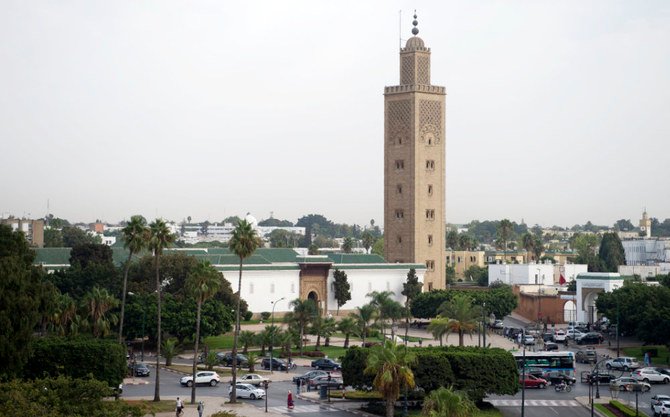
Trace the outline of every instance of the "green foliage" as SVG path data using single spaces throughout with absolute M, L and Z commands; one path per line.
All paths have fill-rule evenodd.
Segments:
M 471 417 L 476 413 L 477 409 L 474 403 L 470 400 L 465 392 L 454 391 L 451 387 L 449 388 L 442 387 L 432 392 L 426 399 L 425 398 L 422 414 L 428 417 Z
M 162 345 L 162 350 L 161 348 L 162 355 L 165 359 L 165 365 L 171 367 L 173 358 L 180 352 L 180 348 L 178 346 L 176 339 L 171 338 L 165 340 Z
M 275 229 L 269 234 L 268 239 L 271 247 L 276 248 L 291 248 L 298 247 L 303 236 L 296 233 L 290 232 L 286 230 L 279 229 Z
M 455 268 L 454 266 L 446 266 L 445 271 L 446 279 L 446 283 L 448 284 L 452 284 L 454 283 L 456 279 L 456 275 Z
M 369 253 L 376 240 L 374 236 L 371 232 L 366 230 L 362 233 L 361 238 L 362 244 L 366 251 L 367 252 Z
M 403 291 L 400 293 L 406 297 L 406 307 L 410 308 L 413 300 L 420 294 L 424 283 L 419 282 L 418 277 L 414 268 L 412 268 L 408 271 L 406 280 L 403 284 Z
M 73 226 L 66 226 L 61 229 L 63 241 L 64 246 L 72 248 L 76 246 L 84 245 L 89 244 L 102 244 L 100 236 L 94 236 L 89 234 L 85 231 Z
M 620 219 L 615 222 L 614 225 L 615 230 L 620 231 L 631 231 L 635 230 L 635 226 L 633 225 L 629 219 Z
M 92 379 L 74 379 L 62 376 L 57 378 L 38 379 L 33 381 L 15 380 L 0 384 L 0 414 L 6 416 L 85 417 L 91 416 L 100 417 L 140 417 L 144 414 L 140 407 L 130 405 L 123 401 L 103 401 L 104 398 L 111 395 L 112 391 L 106 382 L 99 381 Z
M 366 391 L 371 389 L 373 384 L 373 376 L 365 374 L 363 371 L 365 369 L 369 352 L 369 348 L 362 348 L 354 346 L 347 350 L 341 363 L 342 365 L 342 376 L 345 385 L 350 385 L 357 389 L 366 390 Z
M 72 247 L 70 254 L 69 262 L 71 267 L 80 268 L 85 268 L 90 264 L 102 264 L 113 265 L 113 252 L 109 246 L 101 244 L 94 244 L 89 243 L 77 245 Z
M 354 243 L 353 239 L 349 236 L 348 236 L 344 238 L 341 248 L 344 253 L 351 253 L 353 248 Z
M 609 404 L 615 408 L 619 411 L 626 417 L 635 417 L 638 415 L 635 410 L 628 406 L 620 402 L 615 400 L 611 400 Z
M 125 348 L 113 340 L 81 338 L 74 339 L 56 338 L 41 338 L 33 341 L 31 345 L 32 353 L 30 360 L 24 369 L 24 376 L 28 378 L 68 376 L 74 378 L 87 378 L 89 374 L 101 381 L 105 381 L 107 386 L 114 387 L 121 383 L 126 372 Z
M 599 251 L 599 256 L 602 262 L 604 272 L 618 272 L 618 265 L 625 265 L 625 253 L 621 241 L 616 233 L 605 233 L 602 238 Z
M 63 235 L 60 230 L 54 228 L 48 227 L 44 227 L 44 247 L 48 248 L 51 247 L 64 247 Z
M 373 245 L 371 251 L 372 254 L 376 254 L 383 257 L 384 255 L 384 237 L 377 239 Z
M 42 291 L 46 288 L 41 281 L 41 271 L 33 266 L 34 253 L 29 247 L 22 232 L 13 232 L 9 226 L 0 225 L 0 379 L 19 375 L 30 354 L 29 348 L 33 333 L 41 317 L 40 310 L 41 302 L 46 294 Z
M 381 393 L 386 402 L 386 417 L 393 417 L 393 412 L 395 401 L 399 398 L 400 389 L 404 387 L 410 389 L 414 388 L 415 384 L 414 379 L 414 375 L 410 367 L 416 360 L 414 353 L 408 350 L 406 346 L 398 345 L 392 340 L 385 340 L 384 344 L 372 347 L 368 355 L 364 373 L 374 375 L 373 384 L 374 388 Z
M 570 238 L 570 245 L 577 251 L 578 255 L 575 261 L 577 263 L 588 264 L 588 272 L 603 272 L 603 266 L 600 258 L 596 253 L 599 243 L 599 237 L 594 234 L 583 234 L 577 233 Z
M 266 321 L 270 319 L 271 317 L 271 312 L 270 312 L 265 311 L 260 313 L 261 320 Z
M 419 318 L 432 318 L 437 316 L 437 311 L 440 305 L 446 301 L 450 300 L 453 295 L 459 293 L 464 293 L 473 298 L 473 304 L 481 305 L 485 301 L 487 311 L 494 314 L 497 318 L 502 318 L 510 314 L 517 306 L 518 301 L 512 290 L 511 286 L 500 283 L 493 283 L 489 288 L 478 290 L 470 290 L 466 291 L 458 290 L 435 290 L 419 294 L 413 302 L 411 308 L 412 316 Z
M 292 227 L 293 223 L 287 220 L 282 220 L 271 217 L 270 218 L 259 221 L 258 224 L 259 226 L 270 227 Z
M 476 265 L 472 265 L 464 272 L 464 276 L 470 280 L 477 282 L 477 285 L 484 287 L 488 286 L 488 267 L 480 267 Z
M 333 274 L 334 280 L 333 287 L 334 285 L 334 297 L 337 302 L 337 311 L 339 315 L 339 308 L 344 305 L 347 301 L 351 300 L 351 291 L 346 272 L 336 269 Z
M 415 349 L 417 361 L 413 368 L 416 385 L 422 388 L 428 393 L 441 387 L 451 386 L 455 382 L 455 378 L 448 355 L 445 351 L 428 350 L 420 349 Z
M 662 223 L 656 218 L 651 218 L 651 229 L 653 237 L 670 237 L 670 218 L 666 218 Z

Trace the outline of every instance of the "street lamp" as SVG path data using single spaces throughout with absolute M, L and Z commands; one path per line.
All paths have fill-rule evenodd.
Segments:
M 525 329 L 522 329 L 522 342 L 523 346 L 522 365 L 522 396 L 521 413 L 521 417 L 525 417 L 525 381 L 526 371 L 525 373 L 526 365 L 525 361 L 526 355 L 525 333 Z
M 486 308 L 486 304 L 484 300 L 482 307 L 482 332 L 483 344 L 482 342 L 484 349 L 486 346 L 486 326 L 485 322 Z
M 272 331 L 271 336 L 271 342 L 269 350 L 270 352 L 270 367 L 271 375 L 273 372 L 273 347 L 275 330 L 274 325 L 274 310 L 276 306 L 276 303 L 280 301 L 285 299 L 285 297 L 281 297 L 281 298 L 275 301 L 271 301 L 272 306 L 271 317 L 271 327 Z

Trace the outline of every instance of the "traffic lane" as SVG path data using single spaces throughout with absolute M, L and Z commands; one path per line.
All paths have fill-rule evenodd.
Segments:
M 590 417 L 590 411 L 580 405 L 581 406 L 564 407 L 542 406 L 528 406 L 524 407 L 524 417 L 544 417 L 551 416 L 572 417 Z M 512 407 L 498 407 L 498 408 L 504 417 L 520 417 L 523 409 L 519 406 L 514 406 Z

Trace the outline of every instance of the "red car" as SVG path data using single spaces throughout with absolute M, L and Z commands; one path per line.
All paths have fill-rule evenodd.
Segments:
M 523 385 L 524 387 L 529 388 L 534 388 L 545 389 L 548 384 L 547 380 L 530 375 L 526 375 L 524 381 L 520 375 L 519 379 L 519 383 Z

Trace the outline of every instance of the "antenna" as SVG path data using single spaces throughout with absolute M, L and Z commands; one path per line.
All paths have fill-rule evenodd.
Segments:
M 402 48 L 402 10 L 399 10 L 399 48 Z

